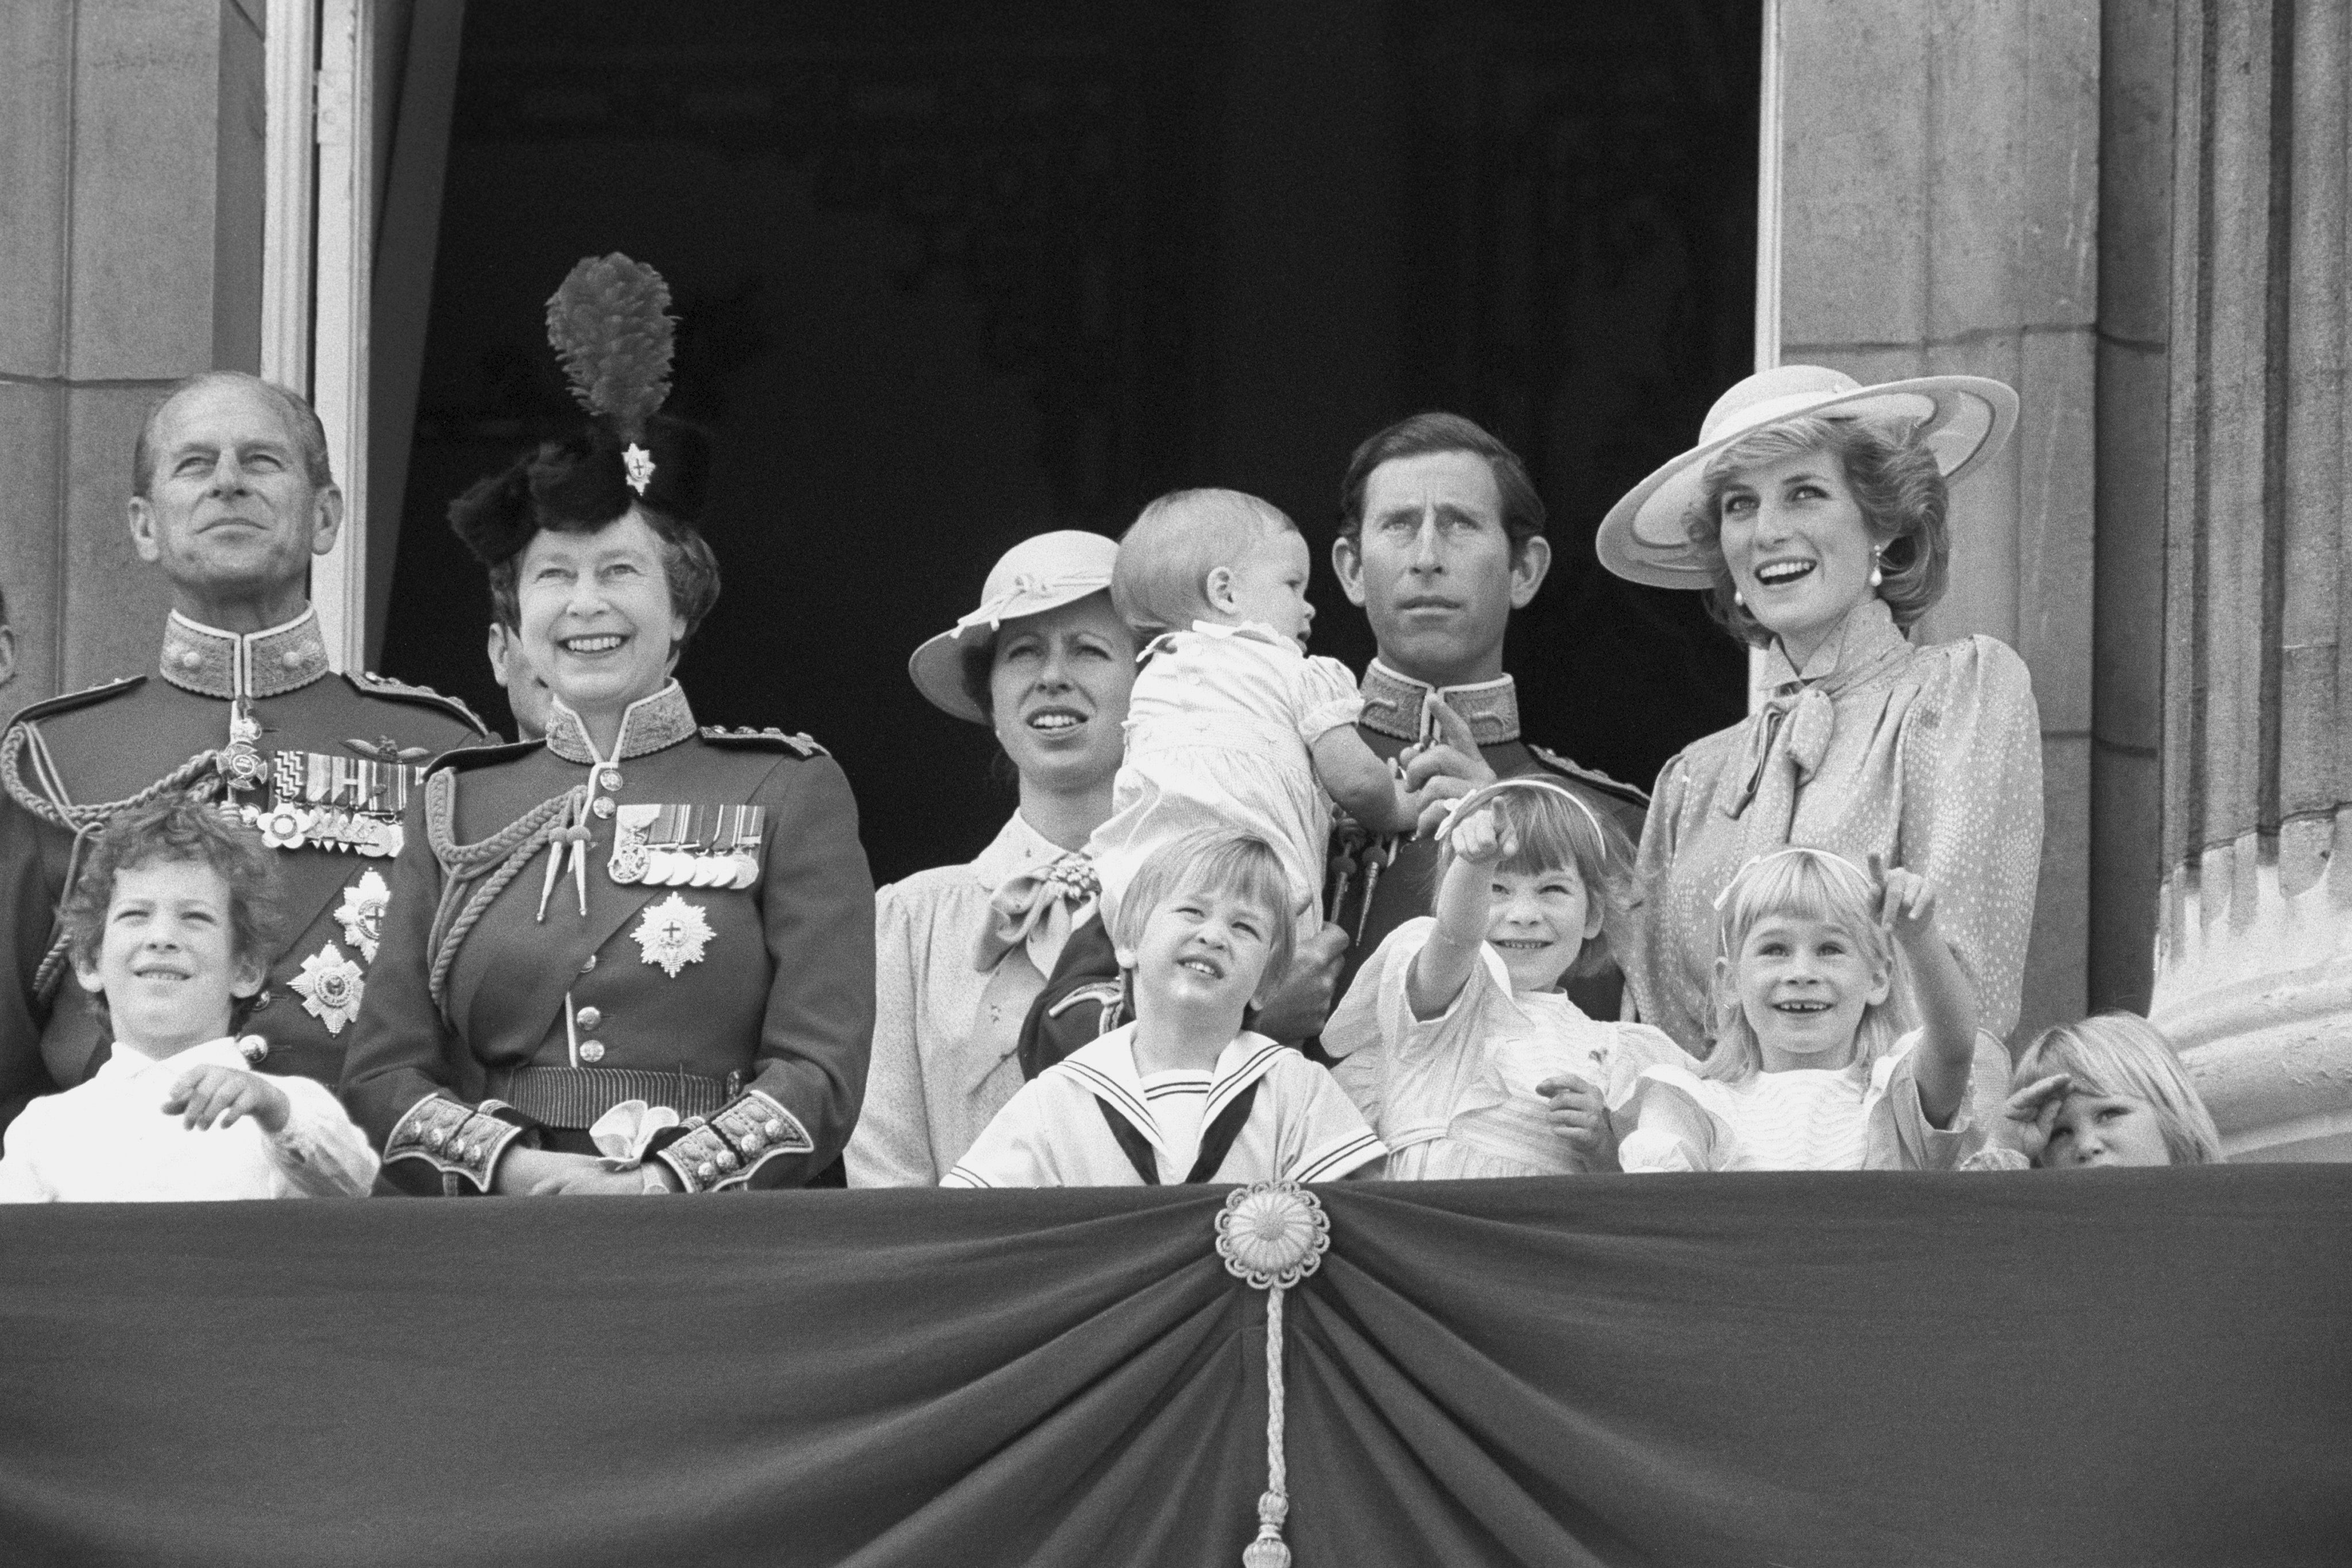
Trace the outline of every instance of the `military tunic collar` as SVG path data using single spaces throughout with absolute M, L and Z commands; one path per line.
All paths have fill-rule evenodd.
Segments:
M 307 686 L 329 674 L 331 666 L 315 609 L 306 606 L 300 615 L 280 625 L 252 633 L 238 634 L 197 623 L 175 610 L 170 613 L 160 659 L 160 674 L 172 685 L 194 694 L 226 700 L 272 697 Z
M 559 698 L 551 699 L 545 743 L 549 750 L 564 760 L 584 766 L 609 764 L 665 749 L 698 734 L 695 719 L 681 686 L 674 679 L 659 692 L 634 702 L 625 710 L 614 753 L 610 758 L 597 756 L 583 720 Z
M 1514 679 L 1507 674 L 1487 682 L 1437 688 L 1399 674 L 1376 658 L 1369 665 L 1360 685 L 1365 706 L 1359 723 L 1379 733 L 1408 741 L 1423 741 L 1423 705 L 1433 689 L 1452 710 L 1468 722 L 1481 747 L 1504 744 L 1519 738 L 1520 729 Z

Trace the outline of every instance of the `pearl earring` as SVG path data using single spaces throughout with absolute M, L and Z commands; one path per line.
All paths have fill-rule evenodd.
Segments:
M 1868 578 L 1868 585 L 1874 590 L 1883 584 L 1884 580 L 1883 568 L 1883 553 L 1874 552 L 1873 558 L 1873 566 Z
M 1735 605 L 1744 607 L 1744 596 L 1739 591 L 1735 589 L 1733 598 Z

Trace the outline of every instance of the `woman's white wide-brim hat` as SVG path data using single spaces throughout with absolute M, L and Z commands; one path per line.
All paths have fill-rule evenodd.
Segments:
M 1702 478 L 1707 461 L 1723 448 L 1771 424 L 1807 415 L 1909 423 L 1934 455 L 1948 484 L 1957 481 L 2000 452 L 2017 422 L 2018 398 L 2012 389 L 1999 381 L 1966 375 L 1932 375 L 1864 387 L 1843 372 L 1819 366 L 1788 365 L 1751 374 L 1720 396 L 1704 419 L 1698 444 L 1656 469 L 1617 503 L 1603 520 L 1595 543 L 1599 559 L 1611 572 L 1636 582 L 1675 589 L 1705 589 L 1712 581 L 1706 559 L 1686 538 L 1684 518 L 1702 498 Z
M 1114 539 L 1085 530 L 1058 530 L 1037 535 L 1016 545 L 1001 557 L 986 579 L 980 606 L 958 621 L 954 627 L 924 642 L 909 659 L 908 670 L 915 685 L 934 706 L 957 717 L 984 725 L 990 718 L 964 690 L 961 671 L 964 653 L 990 643 L 1004 622 L 1056 609 L 1109 588 L 1118 548 Z

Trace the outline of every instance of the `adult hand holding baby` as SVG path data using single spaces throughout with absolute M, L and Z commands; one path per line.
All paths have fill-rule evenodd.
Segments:
M 1294 1043 L 1319 1033 L 1328 1017 L 1349 942 L 1345 927 L 1327 922 L 1314 935 L 1297 945 L 1291 965 L 1281 983 L 1258 1011 L 1252 1024 L 1255 1032 L 1277 1040 Z
M 285 1129 L 292 1106 L 284 1090 L 262 1075 L 218 1064 L 206 1064 L 191 1069 L 175 1081 L 160 1109 L 166 1114 L 178 1114 L 188 1130 L 206 1130 L 216 1124 L 224 1129 L 248 1115 L 273 1136 Z
M 1445 804 L 1496 781 L 1497 776 L 1484 757 L 1469 722 L 1455 712 L 1433 692 L 1425 699 L 1424 713 L 1434 732 L 1433 738 L 1406 748 L 1397 758 L 1403 768 L 1403 782 L 1418 807 L 1416 836 L 1429 837 L 1444 821 Z

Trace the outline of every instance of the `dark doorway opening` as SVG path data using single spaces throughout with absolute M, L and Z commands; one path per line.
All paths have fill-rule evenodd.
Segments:
M 1605 574 L 1591 550 L 1596 523 L 1622 489 L 1689 442 L 1708 402 L 1750 367 L 1759 23 L 1756 0 L 1424 0 L 1118 4 L 1037 0 L 977 9 L 927 0 L 767 7 L 680 0 L 657 7 L 569 0 L 473 0 L 467 17 L 421 392 L 384 641 L 387 667 L 506 715 L 481 652 L 488 597 L 442 517 L 465 485 L 576 418 L 542 337 L 542 302 L 579 256 L 619 249 L 664 270 L 683 319 L 673 409 L 714 425 L 720 448 L 709 529 L 726 591 L 680 673 L 704 722 L 806 728 L 840 758 L 856 789 L 879 879 L 973 854 L 1013 807 L 985 733 L 930 710 L 903 675 L 908 653 L 973 604 L 989 562 L 1017 538 L 1052 526 L 1118 532 L 1152 495 L 1214 483 L 1260 493 L 1295 516 L 1316 548 L 1317 648 L 1360 668 L 1373 650 L 1327 568 L 1339 478 L 1352 445 L 1395 417 L 1433 406 L 1469 414 L 1524 454 L 1549 507 L 1557 565 L 1509 648 L 1529 738 L 1643 786 L 1673 750 L 1740 714 L 1743 658 L 1687 595 L 1634 588 Z

